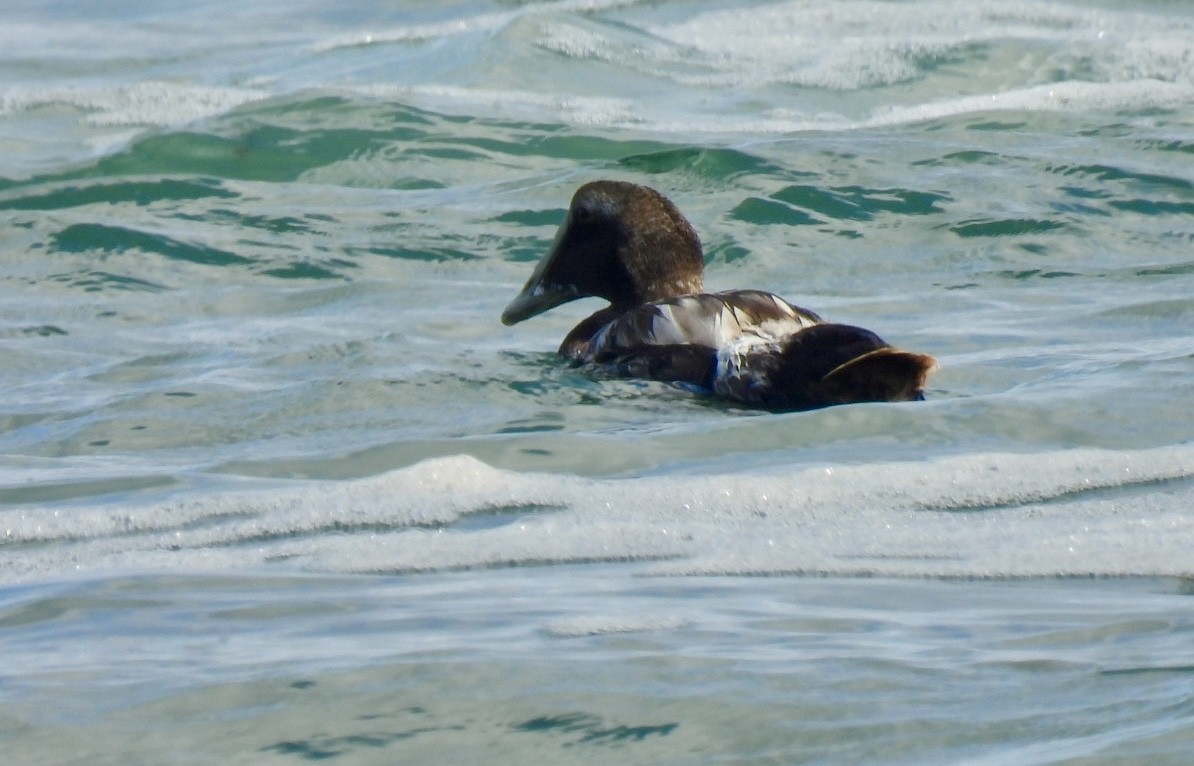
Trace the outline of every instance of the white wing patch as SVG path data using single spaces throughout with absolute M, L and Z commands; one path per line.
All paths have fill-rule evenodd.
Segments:
M 783 347 L 781 338 L 745 335 L 731 344 L 720 347 L 717 351 L 716 365 L 713 377 L 713 389 L 715 393 L 749 403 L 761 401 L 761 394 L 771 385 L 770 376 L 774 366 L 767 363 L 774 359 L 777 364 Z
M 694 345 L 716 350 L 720 358 L 739 359 L 747 350 L 758 351 L 760 346 L 778 347 L 789 336 L 820 321 L 815 314 L 795 307 L 778 297 L 761 291 L 741 290 L 712 294 L 705 293 L 681 296 L 638 307 L 618 317 L 598 331 L 591 340 L 585 357 L 590 360 L 602 355 L 632 353 L 635 348 L 665 345 Z

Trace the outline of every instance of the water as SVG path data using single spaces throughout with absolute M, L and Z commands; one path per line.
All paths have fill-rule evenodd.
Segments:
M 115 1 L 100 6 L 10 2 L 0 16 L 0 579 L 0 734 L 7 763 L 593 762 L 674 763 L 1187 763 L 1194 744 L 1191 637 L 1194 314 L 1194 10 L 1181 3 L 565 2 L 150 4 Z M 605 176 L 647 183 L 670 195 L 704 238 L 710 288 L 760 287 L 941 361 L 925 402 L 768 415 L 709 401 L 664 384 L 604 379 L 560 364 L 552 350 L 596 301 L 577 302 L 508 329 L 497 318 L 546 248 L 576 186 Z

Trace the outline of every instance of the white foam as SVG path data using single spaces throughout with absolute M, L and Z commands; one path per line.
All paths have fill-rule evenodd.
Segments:
M 1145 16 L 1134 12 L 1077 8 L 1046 2 L 923 2 L 899 4 L 866 0 L 824 3 L 807 0 L 791 0 L 749 10 L 718 10 L 700 14 L 680 22 L 651 28 L 662 38 L 693 47 L 707 55 L 702 58 L 720 65 L 722 84 L 754 85 L 775 82 L 847 90 L 889 85 L 906 81 L 920 74 L 923 62 L 961 54 L 980 45 L 1005 46 L 1010 42 L 1028 44 L 1055 68 L 1079 62 L 1092 68 L 1096 80 L 1161 79 L 1190 83 L 1194 77 L 1188 56 L 1194 43 L 1194 20 L 1178 17 Z
M 793 0 L 734 10 L 670 10 L 638 23 L 636 14 L 595 13 L 638 4 L 627 0 L 578 0 L 556 3 L 531 3 L 507 11 L 447 18 L 339 36 L 315 44 L 320 52 L 355 46 L 443 40 L 454 46 L 481 47 L 505 65 L 458 80 L 437 83 L 434 67 L 424 77 L 405 84 L 376 83 L 349 87 L 443 111 L 559 119 L 571 124 L 686 133 L 782 133 L 876 127 L 995 110 L 1049 111 L 1166 108 L 1187 103 L 1194 95 L 1194 21 L 1184 16 L 1072 7 L 1050 2 L 939 2 L 897 3 L 857 0 L 833 3 Z M 518 87 L 525 78 L 509 75 L 534 62 L 527 49 L 546 50 L 572 61 L 535 74 L 535 89 Z M 827 99 L 823 91 L 850 95 Z
M 253 88 L 219 87 L 151 81 L 116 86 L 39 88 L 15 87 L 0 92 L 0 114 L 9 114 L 50 106 L 68 106 L 87 112 L 86 123 L 98 127 L 130 126 L 168 127 L 181 125 L 229 111 L 238 106 L 268 97 L 268 91 Z
M 495 31 L 525 16 L 547 13 L 590 12 L 637 4 L 641 0 L 562 0 L 552 3 L 530 3 L 515 10 L 504 12 L 477 14 L 438 21 L 400 25 L 377 30 L 337 35 L 316 43 L 314 49 L 319 53 L 345 48 L 375 45 L 398 44 L 448 38 L 470 33 Z
M 772 133 L 869 128 L 992 111 L 1063 111 L 1171 108 L 1188 103 L 1194 94 L 1194 20 L 1067 7 L 1045 2 L 1005 2 L 892 4 L 867 0 L 827 4 L 795 0 L 743 10 L 707 11 L 678 21 L 636 27 L 552 14 L 524 24 L 521 41 L 584 64 L 595 63 L 626 74 L 625 94 L 640 86 L 644 75 L 659 80 L 650 98 L 621 97 L 616 109 L 596 91 L 566 89 L 619 81 L 617 75 L 588 83 L 585 69 L 564 69 L 556 94 L 536 99 L 512 89 L 467 87 L 436 95 L 500 104 L 517 111 L 530 106 L 546 108 L 568 122 L 686 133 Z M 754 91 L 755 107 L 741 110 L 737 96 Z M 853 95 L 846 99 L 824 97 L 824 90 Z M 411 89 L 416 99 L 430 92 Z
M 438 11 L 425 22 L 336 34 L 310 44 L 304 55 L 317 57 L 346 48 L 430 41 L 484 51 L 482 59 L 504 62 L 492 72 L 472 71 L 465 78 L 435 62 L 407 83 L 362 83 L 354 76 L 333 77 L 336 86 L 448 112 L 562 120 L 570 124 L 690 134 L 731 133 L 768 134 L 878 127 L 988 111 L 1061 111 L 1172 108 L 1194 100 L 1194 21 L 1184 16 L 1073 7 L 1048 2 L 896 3 L 856 0 L 828 4 L 799 0 L 734 10 L 693 11 L 674 8 L 639 22 L 637 10 L 610 13 L 634 0 L 574 0 L 558 3 L 534 3 L 491 13 L 451 16 Z M 277 94 L 328 86 L 326 72 L 344 72 L 329 62 L 313 80 L 308 66 L 245 74 L 234 87 L 158 80 L 0 89 L 0 116 L 62 105 L 85 111 L 84 124 L 103 130 L 85 139 L 97 152 L 109 151 L 135 135 L 115 128 L 177 127 Z M 181 32 L 164 36 L 139 28 L 122 32 L 121 45 L 96 46 L 97 33 L 85 25 L 65 29 L 65 48 L 81 56 L 97 46 L 109 54 L 131 48 L 162 56 L 182 44 L 197 55 L 207 49 Z M 63 41 L 32 26 L 1 35 L 29 48 L 28 55 L 47 56 Z M 528 88 L 518 68 L 536 64 L 528 49 L 547 51 L 570 60 L 565 66 L 545 68 Z M 296 38 L 278 37 L 270 45 L 290 46 Z
M 811 131 L 849 131 L 917 123 L 971 114 L 1010 112 L 1059 112 L 1136 110 L 1177 108 L 1194 100 L 1194 87 L 1155 80 L 1118 83 L 1060 82 L 1003 92 L 876 107 L 867 116 L 856 119 L 833 113 L 806 114 L 797 110 L 777 107 L 755 114 L 728 114 L 674 117 L 657 113 L 631 99 L 453 86 L 357 86 L 350 89 L 367 96 L 413 101 L 426 107 L 451 113 L 483 111 L 512 112 L 547 119 L 561 119 L 572 125 L 635 129 L 661 133 L 702 134 L 716 133 L 774 135 Z
M 518 16 L 516 12 L 501 13 L 479 14 L 465 18 L 452 19 L 444 21 L 404 25 L 371 31 L 365 31 L 338 35 L 318 42 L 314 46 L 315 52 L 325 52 L 344 48 L 414 42 L 450 37 L 470 32 L 496 29 Z
M 586 615 L 557 620 L 547 624 L 544 629 L 548 635 L 563 638 L 575 638 L 601 635 L 635 633 L 682 629 L 690 626 L 694 623 L 689 619 L 677 616 L 655 615 L 622 615 L 616 616 Z
M 631 99 L 599 96 L 588 96 L 563 93 L 536 92 L 514 89 L 500 89 L 444 85 L 400 85 L 378 84 L 347 87 L 352 92 L 376 98 L 414 101 L 423 106 L 452 113 L 460 111 L 471 113 L 478 111 L 511 112 L 549 119 L 563 119 L 574 125 L 620 127 L 641 126 L 643 121 Z
M 118 568 L 158 570 L 252 567 L 280 562 L 316 571 L 375 573 L 585 562 L 653 561 L 647 571 L 661 575 L 704 573 L 759 574 L 792 573 L 965 577 L 1129 575 L 1180 576 L 1194 575 L 1194 517 L 1191 513 L 1194 445 L 1181 445 L 1131 452 L 1069 450 L 1046 454 L 988 454 L 858 466 L 806 467 L 784 475 L 738 475 L 597 480 L 497 470 L 466 456 L 436 459 L 371 478 L 351 481 L 282 483 L 254 491 L 190 496 L 178 501 L 131 506 L 33 508 L 0 512 L 1 579 Z
M 882 108 L 857 127 L 874 127 L 920 122 L 966 114 L 988 112 L 1047 112 L 1093 110 L 1106 111 L 1180 107 L 1194 99 L 1194 87 L 1152 80 L 1126 83 L 1061 82 L 1004 92 L 957 98 L 912 105 Z

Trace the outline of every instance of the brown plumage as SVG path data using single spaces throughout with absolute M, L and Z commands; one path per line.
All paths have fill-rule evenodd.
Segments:
M 739 290 L 716 293 L 703 293 L 703 257 L 698 235 L 671 202 L 653 189 L 625 182 L 596 181 L 578 188 L 551 249 L 501 317 L 505 324 L 514 324 L 575 298 L 597 296 L 611 303 L 577 325 L 561 343 L 559 354 L 578 363 L 599 364 L 627 376 L 684 383 L 748 405 L 777 410 L 794 410 L 865 401 L 905 401 L 923 398 L 923 386 L 936 361 L 930 356 L 895 349 L 864 328 L 824 322 L 819 316 L 760 290 Z

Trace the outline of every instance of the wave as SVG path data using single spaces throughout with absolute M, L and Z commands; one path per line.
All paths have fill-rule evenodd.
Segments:
M 1135 12 L 1079 8 L 1051 2 L 924 2 L 896 4 L 863 0 L 827 4 L 808 0 L 793 0 L 751 8 L 705 12 L 676 23 L 651 27 L 651 31 L 664 39 L 689 46 L 719 68 L 718 84 L 749 85 L 772 82 L 846 90 L 892 85 L 931 76 L 954 77 L 969 64 L 990 64 L 1003 59 L 1014 60 L 1017 70 L 1034 79 L 1105 81 L 1154 79 L 1193 84 L 1194 76 L 1188 61 L 1194 21 L 1186 17 L 1150 16 Z M 1001 82 L 1008 72 L 992 72 L 978 82 Z
M 865 130 L 989 113 L 1078 113 L 1181 109 L 1194 98 L 1193 44 L 1167 36 L 1157 43 L 1161 53 L 1138 41 L 1086 49 L 1084 39 L 1101 39 L 1093 26 L 1050 40 L 1043 30 L 1032 33 L 995 26 L 968 33 L 917 42 L 899 29 L 904 21 L 888 19 L 896 29 L 877 27 L 872 36 L 851 34 L 845 15 L 823 28 L 811 28 L 792 4 L 785 4 L 781 22 L 770 25 L 748 13 L 709 14 L 680 27 L 655 30 L 587 19 L 553 16 L 534 23 L 522 19 L 506 30 L 499 58 L 509 58 L 507 69 L 517 73 L 545 63 L 525 51 L 533 47 L 565 60 L 531 89 L 518 74 L 502 80 L 478 76 L 466 83 L 391 83 L 354 86 L 359 93 L 400 100 L 442 112 L 557 120 L 570 125 L 685 134 L 782 134 L 815 131 Z M 1034 61 L 1013 77 L 1007 76 L 1003 58 Z M 784 31 L 798 22 L 807 32 L 803 36 Z M 966 20 L 958 17 L 953 26 L 963 29 Z
M 456 38 L 472 32 L 471 42 L 505 65 L 453 82 L 439 82 L 434 72 L 418 81 L 373 86 L 432 109 L 475 111 L 494 107 L 575 124 L 690 133 L 773 133 L 870 128 L 993 111 L 1106 111 L 1180 108 L 1194 96 L 1193 21 L 1181 16 L 1080 9 L 1049 2 L 912 3 L 898 4 L 864 1 L 825 4 L 794 0 L 729 10 L 662 14 L 664 20 L 641 21 L 632 13 L 608 13 L 620 4 L 529 5 L 519 10 L 433 25 L 414 25 L 369 37 L 374 43 Z M 598 7 L 607 13 L 583 13 Z
M 643 0 L 560 0 L 547 3 L 528 3 L 516 10 L 477 14 L 454 18 L 387 26 L 377 30 L 337 35 L 318 41 L 313 47 L 316 52 L 334 51 L 345 48 L 418 42 L 447 38 L 478 32 L 494 32 L 521 18 L 546 13 L 586 13 L 642 4 Z
M 210 86 L 149 80 L 135 83 L 92 87 L 68 86 L 46 88 L 18 86 L 0 92 L 0 115 L 27 112 L 48 107 L 62 106 L 74 108 L 86 113 L 85 124 L 98 127 L 177 127 L 208 117 L 227 113 L 237 107 L 270 97 L 270 91 L 260 88 Z
M 92 134 L 87 139 L 102 153 L 126 141 L 128 129 L 175 128 L 229 113 L 267 99 L 286 99 L 325 90 L 398 100 L 451 114 L 544 120 L 565 124 L 688 134 L 774 134 L 878 128 L 988 112 L 1058 112 L 1180 109 L 1194 99 L 1194 20 L 1180 14 L 1076 8 L 1051 2 L 887 3 L 865 0 L 828 4 L 794 0 L 707 12 L 678 6 L 649 13 L 633 0 L 577 0 L 557 3 L 532 3 L 508 10 L 450 15 L 438 10 L 427 18 L 371 31 L 338 31 L 321 38 L 259 38 L 273 53 L 259 64 L 237 73 L 227 84 L 207 84 L 166 77 L 138 80 L 134 72 L 104 80 L 61 80 L 47 87 L 18 85 L 0 89 L 0 115 L 8 117 L 72 108 Z M 187 52 L 217 69 L 228 66 L 221 48 L 195 45 Z M 167 54 L 151 47 L 150 60 Z M 141 36 L 126 43 L 141 48 Z
M 204 571 L 279 566 L 317 572 L 386 573 L 600 562 L 640 562 L 644 575 L 799 574 L 908 577 L 1190 576 L 1194 521 L 1187 512 L 1194 493 L 1194 445 L 1184 444 L 1133 451 L 1078 449 L 1039 454 L 991 453 L 864 465 L 818 466 L 761 474 L 596 479 L 499 470 L 465 455 L 435 459 L 374 477 L 356 480 L 278 483 L 257 489 L 201 494 L 140 505 L 48 505 L 0 512 L 1 579 L 18 580 L 112 571 Z

